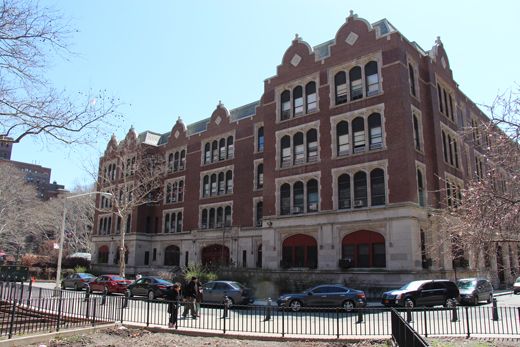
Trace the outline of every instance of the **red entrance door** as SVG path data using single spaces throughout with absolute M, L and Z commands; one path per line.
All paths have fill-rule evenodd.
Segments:
M 202 264 L 207 266 L 218 265 L 229 265 L 229 257 L 230 253 L 228 247 L 216 244 L 214 244 L 203 248 L 201 258 Z

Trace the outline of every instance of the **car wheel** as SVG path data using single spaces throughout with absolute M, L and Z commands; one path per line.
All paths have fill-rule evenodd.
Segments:
M 456 299 L 452 298 L 446 298 L 443 306 L 447 308 L 452 308 L 456 306 Z
M 354 302 L 350 300 L 347 300 L 342 303 L 342 308 L 346 310 L 347 312 L 351 312 L 355 307 L 355 306 Z
M 154 300 L 155 298 L 155 294 L 154 292 L 150 290 L 151 291 L 149 291 L 147 296 L 149 300 Z
M 493 299 L 493 294 L 489 294 L 487 301 L 487 303 L 491 303 Z
M 406 298 L 408 299 L 405 299 L 404 303 L 404 307 L 407 308 L 411 308 L 411 309 L 415 307 L 415 303 L 414 302 L 411 298 Z
M 302 303 L 298 300 L 292 300 L 289 305 L 289 306 L 293 312 L 297 312 L 301 310 L 302 307 Z

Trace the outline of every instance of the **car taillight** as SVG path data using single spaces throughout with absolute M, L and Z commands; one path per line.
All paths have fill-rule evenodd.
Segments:
M 359 293 L 361 294 L 357 294 L 356 297 L 359 299 L 365 299 L 365 294 L 363 293 Z
M 84 279 L 80 279 L 80 282 L 86 282 L 86 280 Z
M 162 290 L 167 289 L 167 287 L 162 285 L 158 285 L 157 288 Z

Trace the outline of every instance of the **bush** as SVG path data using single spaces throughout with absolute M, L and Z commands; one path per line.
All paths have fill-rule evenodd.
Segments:
M 203 283 L 216 280 L 219 276 L 214 272 L 212 272 L 207 269 L 203 266 L 199 265 L 193 265 L 185 268 L 183 272 L 183 275 L 186 282 L 190 281 L 192 277 L 197 277 L 199 281 Z
M 80 257 L 71 257 L 69 258 L 65 258 L 63 262 L 63 267 L 66 268 L 74 269 L 78 266 L 84 267 L 86 272 L 90 267 L 91 262 L 87 259 Z
M 87 267 L 79 265 L 78 265 L 74 267 L 74 272 L 77 273 L 84 273 L 88 271 Z

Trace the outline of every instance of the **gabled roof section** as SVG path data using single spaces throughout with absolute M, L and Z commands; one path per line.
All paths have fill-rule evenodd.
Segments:
M 188 136 L 205 131 L 207 129 L 207 125 L 210 120 L 210 118 L 205 118 L 207 119 L 204 119 L 195 123 L 191 124 L 187 126 L 187 132 Z

